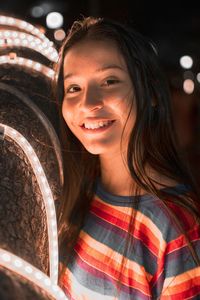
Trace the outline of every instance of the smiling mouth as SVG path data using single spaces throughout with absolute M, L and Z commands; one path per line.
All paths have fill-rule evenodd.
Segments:
M 106 129 L 112 125 L 115 121 L 116 120 L 108 120 L 106 121 L 90 122 L 86 122 L 81 125 L 81 128 L 87 131 L 95 131 L 93 132 L 99 131 L 103 131 L 101 130 Z

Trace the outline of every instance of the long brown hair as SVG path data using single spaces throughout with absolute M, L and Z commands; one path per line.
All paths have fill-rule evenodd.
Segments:
M 77 43 L 86 38 L 92 40 L 111 40 L 115 42 L 124 58 L 133 84 L 136 104 L 136 120 L 130 136 L 127 155 L 128 167 L 131 175 L 138 188 L 140 188 L 162 199 L 164 204 L 170 213 L 173 214 L 168 205 L 167 200 L 167 192 L 157 188 L 157 182 L 147 171 L 146 165 L 158 173 L 176 181 L 182 183 L 190 185 L 195 194 L 195 186 L 194 181 L 187 167 L 181 158 L 179 154 L 171 112 L 171 106 L 170 93 L 164 77 L 163 72 L 160 67 L 158 57 L 152 42 L 131 28 L 110 20 L 89 17 L 79 21 L 75 21 L 70 30 L 60 50 L 60 54 L 59 61 L 55 68 L 57 76 L 55 82 L 57 99 L 60 107 L 61 133 L 61 140 L 63 144 L 63 149 L 65 178 L 63 192 L 59 212 L 59 233 L 60 245 L 64 245 L 63 259 L 68 259 L 72 254 L 72 250 L 89 209 L 94 192 L 96 179 L 100 175 L 99 160 L 98 155 L 93 155 L 86 151 L 80 142 L 72 133 L 67 126 L 62 117 L 61 108 L 64 95 L 63 72 L 63 62 L 65 55 L 70 48 Z M 174 201 L 190 210 L 199 220 L 200 216 L 198 208 L 200 204 L 198 197 L 193 198 L 181 196 L 174 197 Z M 192 245 L 189 245 L 197 264 L 199 259 L 193 250 Z M 174 215 L 175 221 L 182 231 L 183 227 Z

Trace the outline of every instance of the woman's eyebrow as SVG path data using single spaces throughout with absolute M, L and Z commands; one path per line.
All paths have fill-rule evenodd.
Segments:
M 118 65 L 107 65 L 103 66 L 95 70 L 95 72 L 101 72 L 111 69 L 118 69 L 124 72 L 126 72 L 126 70 L 120 66 Z M 69 73 L 64 75 L 64 80 L 74 76 L 75 76 L 77 75 L 73 73 Z
M 108 65 L 102 66 L 102 67 L 97 69 L 96 72 L 100 72 L 104 71 L 108 69 L 118 69 L 124 72 L 126 71 L 124 68 L 118 65 L 112 64 L 113 65 Z

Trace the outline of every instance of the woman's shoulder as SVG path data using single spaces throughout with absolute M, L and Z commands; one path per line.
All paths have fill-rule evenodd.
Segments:
M 168 242 L 176 238 L 183 232 L 189 232 L 194 229 L 194 227 L 198 225 L 191 206 L 188 205 L 191 203 L 194 196 L 190 186 L 185 184 L 177 184 L 177 185 L 170 187 L 165 188 L 161 190 L 164 197 L 158 197 L 150 195 L 149 198 L 147 196 L 142 198 L 140 204 L 139 209 L 142 213 L 147 219 L 148 226 L 155 230 L 154 225 L 159 230 L 159 234 Z M 190 201 L 185 201 L 187 199 Z

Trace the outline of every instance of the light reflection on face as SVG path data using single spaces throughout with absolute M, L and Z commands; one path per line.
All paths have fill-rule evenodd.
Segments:
M 123 57 L 113 41 L 96 41 L 84 40 L 71 48 L 67 53 L 64 60 L 64 87 L 65 93 L 63 101 L 62 110 L 63 116 L 68 126 L 73 133 L 90 153 L 95 154 L 118 153 L 120 150 L 120 144 L 123 131 L 125 126 L 122 145 L 126 148 L 130 132 L 134 125 L 135 119 L 135 113 L 133 97 L 133 86 Z M 127 122 L 126 121 L 131 108 L 131 112 Z

